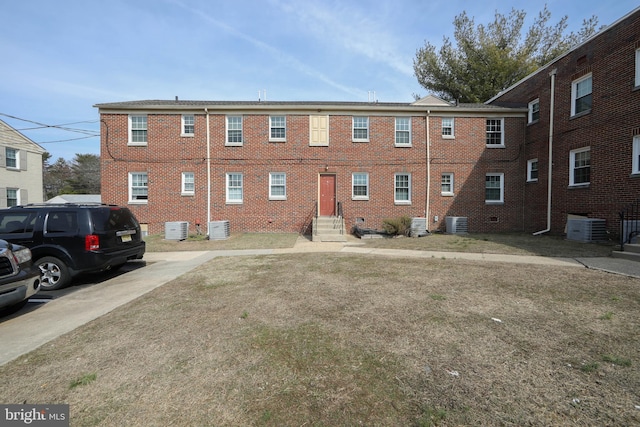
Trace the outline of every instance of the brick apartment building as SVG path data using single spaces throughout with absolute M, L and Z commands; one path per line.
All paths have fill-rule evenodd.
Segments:
M 128 205 L 151 234 L 162 233 L 165 222 L 188 221 L 190 232 L 195 232 L 197 223 L 205 230 L 209 221 L 228 220 L 232 231 L 269 231 L 310 232 L 313 217 L 343 215 L 347 233 L 356 223 L 367 228 L 381 228 L 384 219 L 404 216 L 428 218 L 428 229 L 443 229 L 446 215 L 467 217 L 469 230 L 479 232 L 523 230 L 523 180 L 520 172 L 526 164 L 523 156 L 527 109 L 484 105 L 453 105 L 432 96 L 412 103 L 244 102 L 188 101 L 181 100 L 120 102 L 98 105 L 102 123 L 101 153 L 103 202 Z
M 525 217 L 524 222 L 526 231 L 547 230 L 559 235 L 563 232 L 570 214 L 606 220 L 607 230 L 613 235 L 619 234 L 619 213 L 625 205 L 640 198 L 640 8 L 637 8 L 591 38 L 488 101 L 491 106 L 524 106 L 529 108 L 524 156 L 528 167 L 521 172 L 527 176 L 524 188 Z
M 618 211 L 640 193 L 640 7 L 484 104 L 453 105 L 431 96 L 412 103 L 289 102 L 141 101 L 98 104 L 101 120 L 102 201 L 129 206 L 151 234 L 162 233 L 165 221 L 189 221 L 191 233 L 199 223 L 205 232 L 209 221 L 228 220 L 233 231 L 276 231 L 309 232 L 314 216 L 343 216 L 347 232 L 355 223 L 367 228 L 380 228 L 384 219 L 404 216 L 426 218 L 427 230 L 445 230 L 447 217 L 467 217 L 469 233 L 515 231 L 564 233 L 569 215 L 604 219 L 611 235 L 619 231 Z

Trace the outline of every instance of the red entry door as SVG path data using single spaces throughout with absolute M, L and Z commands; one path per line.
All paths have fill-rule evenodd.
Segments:
M 331 174 L 320 174 L 320 208 L 319 216 L 330 216 L 335 215 L 336 205 L 336 176 Z

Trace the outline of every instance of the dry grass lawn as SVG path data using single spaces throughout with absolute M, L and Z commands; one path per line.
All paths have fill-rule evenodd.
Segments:
M 334 426 L 338 425 L 423 426 L 497 425 L 506 426 L 624 426 L 640 424 L 640 282 L 636 279 L 580 268 L 547 268 L 538 266 L 490 264 L 460 260 L 427 259 L 422 260 L 326 253 L 219 258 L 110 313 L 0 368 L 0 402 L 69 403 L 72 426 L 246 426 Z

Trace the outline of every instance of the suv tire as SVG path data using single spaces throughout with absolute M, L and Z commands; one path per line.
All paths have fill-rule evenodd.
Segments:
M 55 290 L 60 289 L 67 285 L 71 279 L 68 268 L 60 259 L 50 256 L 46 256 L 36 261 L 41 273 L 41 290 Z

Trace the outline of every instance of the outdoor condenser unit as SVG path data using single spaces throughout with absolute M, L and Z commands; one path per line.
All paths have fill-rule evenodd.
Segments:
M 230 226 L 228 220 L 221 221 L 212 221 L 208 223 L 208 234 L 210 240 L 223 240 L 229 238 L 230 234 Z
M 582 242 L 589 242 L 606 241 L 607 239 L 606 226 L 606 220 L 602 219 L 586 218 L 575 219 L 568 219 L 567 226 L 567 239 L 570 240 Z
M 445 217 L 446 227 L 446 232 L 452 234 L 463 234 L 468 233 L 468 217 L 460 217 L 448 216 Z
M 165 240 L 186 240 L 188 236 L 189 223 L 185 221 L 180 221 L 176 222 L 165 222 Z
M 426 218 L 414 217 L 416 218 L 412 218 L 411 227 L 411 231 L 410 233 L 411 237 L 418 237 L 427 235 Z

